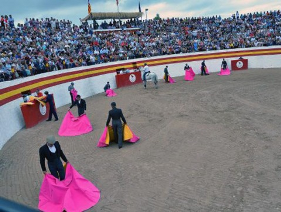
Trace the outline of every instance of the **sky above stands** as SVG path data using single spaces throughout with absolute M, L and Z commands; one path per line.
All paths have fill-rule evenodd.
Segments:
M 229 17 L 238 10 L 240 14 L 258 11 L 277 10 L 281 10 L 281 0 L 194 0 L 141 0 L 140 2 L 142 11 L 143 13 L 147 7 L 148 11 L 147 15 L 149 19 L 154 18 L 158 13 L 161 18 L 174 17 L 190 17 L 207 16 L 220 15 L 223 17 Z M 88 7 L 87 9 L 88 0 L 5 0 L 0 0 L 4 2 L 0 5 L 0 15 L 12 15 L 14 18 L 16 23 L 23 22 L 25 18 L 37 18 L 54 17 L 58 19 L 67 19 L 76 24 L 80 23 L 79 18 L 84 18 L 87 14 Z M 92 12 L 117 12 L 116 0 L 90 0 L 92 8 Z M 120 12 L 138 12 L 139 0 L 119 0 L 119 8 Z M 145 15 L 144 13 L 143 19 L 145 19 Z

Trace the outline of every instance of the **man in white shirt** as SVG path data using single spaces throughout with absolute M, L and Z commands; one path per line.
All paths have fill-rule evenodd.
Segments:
M 13 15 L 9 15 L 8 21 L 9 23 L 10 28 L 14 28 L 14 20 L 12 16 Z
M 151 72 L 150 71 L 150 70 L 147 64 L 148 63 L 144 63 L 144 67 L 143 72 L 144 70 L 143 77 L 143 81 L 146 81 L 146 74 Z
M 65 172 L 61 161 L 60 158 L 62 158 L 64 162 L 68 163 L 68 161 L 63 152 L 58 141 L 57 142 L 54 136 L 48 136 L 46 140 L 46 144 L 42 146 L 39 150 L 40 162 L 41 167 L 44 174 L 48 174 L 47 173 L 45 162 L 45 159 L 47 159 L 48 166 L 51 173 L 54 177 L 64 181 L 65 177 Z

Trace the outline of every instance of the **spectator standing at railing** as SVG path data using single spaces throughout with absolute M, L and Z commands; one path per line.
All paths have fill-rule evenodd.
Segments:
M 1 24 L 1 29 L 5 29 L 5 20 L 3 15 L 1 15 L 1 20 L 0 18 Z
M 10 28 L 14 28 L 14 20 L 12 16 L 13 15 L 9 15 L 8 21 L 9 23 Z
M 8 23 L 8 16 L 6 14 L 4 17 L 4 22 L 6 30 L 7 29 L 9 24 Z

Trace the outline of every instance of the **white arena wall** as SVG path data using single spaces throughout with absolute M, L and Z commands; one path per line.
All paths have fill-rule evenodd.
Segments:
M 123 64 L 137 62 L 138 65 L 147 62 L 150 67 L 151 71 L 156 73 L 161 80 L 163 76 L 163 70 L 167 64 L 169 67 L 169 72 L 172 77 L 184 76 L 184 66 L 187 62 L 191 66 L 196 74 L 200 74 L 200 68 L 202 59 L 196 61 L 182 62 L 173 61 L 173 58 L 200 56 L 205 55 L 206 59 L 206 64 L 210 72 L 220 72 L 221 63 L 223 56 L 219 55 L 223 53 L 239 52 L 235 57 L 225 57 L 229 67 L 231 67 L 231 60 L 235 60 L 239 58 L 239 56 L 243 56 L 244 59 L 248 59 L 248 68 L 281 68 L 281 46 L 276 46 L 272 47 L 268 47 L 245 49 L 224 50 L 195 53 L 182 54 L 139 59 L 122 61 L 111 63 L 95 65 L 91 67 L 104 67 L 110 65 L 119 66 Z M 23 102 L 22 98 L 17 98 L 0 106 L 0 150 L 8 140 L 17 132 L 25 126 L 19 105 Z M 83 79 L 75 80 L 75 87 L 79 92 L 80 95 L 84 98 L 103 92 L 103 88 L 106 82 L 109 81 L 112 88 L 116 88 L 115 73 L 107 73 L 105 74 L 91 77 Z M 1 89 L 8 88 L 15 85 L 19 85 L 35 79 L 44 79 L 44 77 L 53 76 L 59 76 L 64 73 L 70 73 L 76 71 L 88 69 L 90 67 L 81 67 L 60 71 L 56 71 L 6 82 L 0 82 L 0 97 L 2 94 Z M 55 101 L 57 108 L 70 103 L 69 93 L 67 90 L 70 82 L 60 84 L 46 88 L 42 91 L 48 90 L 50 93 L 54 93 Z M 245 52 L 255 50 L 263 50 L 267 51 L 273 49 L 279 49 L 280 53 L 276 54 L 266 53 L 254 56 L 246 54 Z M 160 65 L 154 62 L 158 60 L 162 60 L 167 58 L 168 63 L 164 63 Z M 208 59 L 208 55 L 212 55 L 211 59 Z

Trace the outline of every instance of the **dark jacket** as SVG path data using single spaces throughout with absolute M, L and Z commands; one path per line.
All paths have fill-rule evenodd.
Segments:
M 169 74 L 167 66 L 164 70 L 164 74 L 166 75 L 170 75 Z
M 48 94 L 46 98 L 45 103 L 49 103 L 50 109 L 54 107 L 54 105 L 53 96 L 50 94 Z
M 108 126 L 111 119 L 114 120 L 120 120 L 120 117 L 124 123 L 125 125 L 126 123 L 126 121 L 123 115 L 122 110 L 117 108 L 113 108 L 113 109 L 109 111 L 108 118 L 106 124 L 106 126 Z
M 224 61 L 222 61 L 222 67 L 225 68 L 227 67 L 227 63 L 224 59 Z
M 76 105 L 77 105 L 78 109 L 78 112 L 79 116 L 83 114 L 86 109 L 86 101 L 83 99 L 81 99 L 80 102 L 80 104 L 78 100 L 73 101 L 75 102 L 69 107 L 71 108 Z
M 47 144 L 43 145 L 39 150 L 40 161 L 41 167 L 43 171 L 46 171 L 45 161 L 45 157 L 49 163 L 50 162 L 54 161 L 56 158 L 60 158 L 60 156 L 63 160 L 63 161 L 67 162 L 67 159 L 64 154 L 62 150 L 58 141 L 57 140 L 54 144 L 55 148 L 56 148 L 56 152 L 54 154 L 52 153 L 51 152 L 48 147 Z
M 109 88 L 110 90 L 110 84 L 106 84 L 104 87 L 104 91 L 108 90 Z
M 205 70 L 206 64 L 205 66 L 205 62 L 202 62 L 201 65 L 201 70 Z

